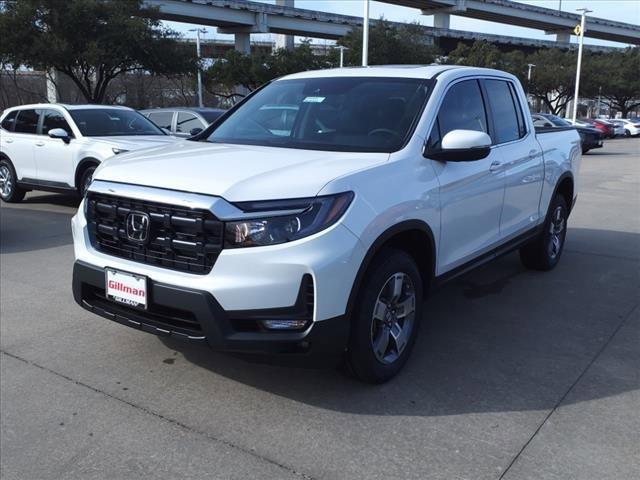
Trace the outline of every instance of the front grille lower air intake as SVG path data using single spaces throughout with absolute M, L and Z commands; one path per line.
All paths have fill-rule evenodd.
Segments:
M 223 236 L 223 224 L 209 210 L 193 209 L 156 202 L 145 201 L 93 192 L 88 192 L 86 200 L 86 214 L 91 245 L 97 250 L 109 255 L 165 268 L 197 274 L 205 274 L 210 272 L 222 248 Z M 127 234 L 127 221 L 131 212 L 148 215 L 148 234 L 145 241 L 132 241 Z

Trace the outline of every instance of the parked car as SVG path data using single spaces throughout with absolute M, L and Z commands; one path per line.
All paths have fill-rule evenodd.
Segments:
M 571 127 L 575 128 L 578 132 L 581 138 L 582 152 L 584 154 L 588 152 L 589 150 L 597 148 L 602 148 L 603 144 L 603 134 L 598 130 L 587 124 L 576 122 L 575 126 L 569 121 L 551 114 L 540 113 L 532 115 L 535 127 L 552 127 L 556 128 Z
M 515 76 L 496 70 L 454 66 L 398 67 L 391 66 L 303 72 L 276 79 L 233 108 L 229 115 L 200 134 L 180 144 L 125 154 L 101 166 L 72 222 L 76 260 L 72 274 L 75 301 L 90 312 L 143 331 L 204 343 L 217 350 L 294 358 L 297 363 L 318 355 L 344 359 L 353 375 L 367 382 L 383 382 L 394 376 L 407 361 L 424 314 L 423 302 L 430 288 L 516 248 L 527 268 L 552 270 L 561 259 L 569 214 L 574 204 L 581 151 L 579 134 L 572 128 L 535 132 L 523 89 Z M 261 112 L 277 113 L 276 105 L 295 115 L 257 115 Z
M 595 128 L 602 132 L 605 138 L 615 138 L 616 134 L 614 126 L 607 121 L 599 119 L 582 119 L 582 121 L 591 125 Z
M 640 118 L 635 119 L 620 119 L 619 121 L 621 122 L 624 129 L 624 135 L 629 137 L 630 136 L 636 136 L 640 135 Z
M 180 137 L 188 137 L 199 133 L 203 130 L 210 124 L 221 116 L 227 110 L 214 108 L 160 108 L 156 109 L 140 110 L 140 112 L 160 127 L 167 130 L 171 134 Z
M 614 129 L 614 134 L 616 137 L 625 135 L 625 131 L 624 124 L 621 120 L 617 119 L 611 119 L 607 120 L 609 124 L 611 124 Z
M 91 181 L 93 173 L 100 163 L 107 158 L 125 152 L 175 142 L 176 139 L 167 135 L 141 114 L 130 108 L 117 106 L 46 104 L 36 104 L 10 108 L 5 111 L 0 119 L 0 196 L 4 202 L 18 202 L 22 200 L 26 192 L 32 190 L 42 190 L 58 192 L 76 192 L 83 194 Z

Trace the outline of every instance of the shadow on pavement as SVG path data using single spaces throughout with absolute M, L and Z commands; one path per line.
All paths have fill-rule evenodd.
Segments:
M 560 265 L 552 272 L 532 272 L 522 268 L 516 252 L 454 281 L 432 294 L 426 305 L 426 314 L 411 359 L 399 376 L 387 384 L 375 386 L 364 385 L 332 370 L 314 370 L 259 365 L 174 340 L 161 338 L 166 346 L 182 353 L 187 361 L 226 377 L 274 394 L 326 409 L 359 414 L 414 415 L 434 415 L 552 409 L 615 331 L 637 302 L 640 281 L 637 261 L 605 258 L 601 256 L 567 251 Z M 578 402 L 614 395 L 629 390 L 629 378 L 618 377 L 611 371 L 606 382 L 591 389 L 583 389 L 571 401 Z M 570 235 L 591 240 L 593 249 L 601 249 L 599 242 L 606 241 L 610 248 L 617 243 L 637 242 L 640 235 L 618 232 L 571 229 Z M 635 322 L 630 330 L 640 338 L 640 322 Z M 640 353 L 628 361 L 640 366 Z M 640 379 L 631 388 L 640 390 Z
M 36 195 L 29 193 L 21 203 L 26 204 L 38 205 L 43 204 L 54 205 L 68 207 L 77 208 L 80 203 L 81 199 L 78 195 L 70 194 L 36 194 Z
M 2 207 L 0 211 L 0 254 L 35 251 L 65 245 L 72 243 L 71 228 L 70 221 L 73 214 L 23 208 L 8 208 Z

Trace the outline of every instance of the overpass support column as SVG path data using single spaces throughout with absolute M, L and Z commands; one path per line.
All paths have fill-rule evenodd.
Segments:
M 560 32 L 556 33 L 556 42 L 559 43 L 570 43 L 570 39 L 571 35 L 570 32 Z
M 433 15 L 434 21 L 434 27 L 436 28 L 449 29 L 450 27 L 450 14 L 448 13 L 436 13 Z
M 246 32 L 237 32 L 234 34 L 235 38 L 235 50 L 241 53 L 246 54 L 250 54 L 250 33 Z
M 294 36 L 289 35 L 277 34 L 275 40 L 275 49 L 279 49 L 284 48 L 290 50 L 294 48 Z M 295 0 L 276 0 L 276 5 L 291 8 L 295 8 Z

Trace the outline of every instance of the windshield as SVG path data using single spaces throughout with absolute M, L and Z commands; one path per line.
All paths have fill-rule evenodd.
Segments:
M 546 118 L 556 126 L 572 126 L 571 122 L 568 121 L 554 115 L 545 115 Z
M 423 79 L 408 79 L 368 77 L 334 77 L 276 81 L 257 93 L 219 125 L 208 137 L 209 142 L 275 146 L 289 148 L 341 151 L 391 152 L 400 149 L 410 134 L 427 98 L 431 82 Z
M 165 135 L 163 131 L 144 116 L 136 111 L 120 109 L 96 108 L 84 109 L 70 110 L 69 112 L 83 136 L 95 137 L 98 136 L 122 136 L 145 135 Z

